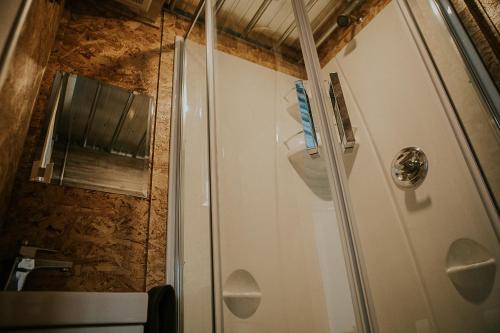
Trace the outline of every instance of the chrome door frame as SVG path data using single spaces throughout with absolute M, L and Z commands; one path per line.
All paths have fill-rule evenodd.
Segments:
M 207 89 L 208 119 L 207 123 L 208 139 L 209 180 L 210 206 L 211 253 L 212 269 L 212 306 L 213 310 L 212 323 L 212 331 L 219 333 L 224 332 L 223 317 L 222 282 L 220 247 L 220 237 L 218 194 L 217 150 L 216 122 L 215 101 L 215 60 L 214 55 L 215 43 L 217 34 L 215 24 L 215 17 L 216 11 L 213 9 L 217 2 L 213 0 L 205 0 L 205 27 L 206 49 L 206 69 Z
M 347 176 L 342 160 L 343 150 L 328 122 L 327 111 L 328 97 L 322 85 L 319 59 L 310 22 L 303 0 L 291 0 L 295 17 L 307 75 L 315 104 L 318 107 L 313 109 L 313 113 L 318 120 L 318 125 L 324 147 L 320 153 L 324 155 L 328 165 L 328 174 L 330 183 L 333 189 L 332 197 L 338 222 L 351 294 L 358 332 L 367 333 L 376 332 L 375 318 L 372 314 L 374 309 L 370 308 L 369 294 L 367 293 L 366 280 L 363 276 L 362 265 L 362 254 L 360 253 L 356 234 L 353 223 L 354 219 L 353 210 L 351 206 Z
M 181 167 L 182 119 L 182 98 L 184 71 L 183 73 L 185 43 L 184 38 L 177 36 L 175 40 L 174 63 L 172 98 L 172 109 L 170 121 L 171 121 L 169 166 L 167 229 L 167 244 L 166 267 L 166 283 L 172 286 L 175 290 L 176 302 L 177 333 L 183 333 L 183 232 L 181 216 Z
M 464 59 L 467 66 L 479 90 L 487 105 L 494 122 L 499 129 L 500 127 L 500 95 L 498 90 L 472 41 L 464 27 L 454 8 L 451 4 L 449 0 L 434 0 L 440 12 L 443 19 L 447 25 L 451 35 Z

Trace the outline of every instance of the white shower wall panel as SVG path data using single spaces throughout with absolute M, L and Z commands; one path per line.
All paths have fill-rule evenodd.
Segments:
M 440 93 L 440 82 L 433 80 L 434 69 L 426 59 L 426 51 L 418 47 L 418 36 L 405 13 L 405 1 L 393 0 L 322 69 L 325 80 L 329 73 L 338 71 L 352 125 L 355 129 L 357 145 L 353 152 L 344 154 L 357 240 L 362 255 L 369 295 L 378 328 L 382 332 L 500 332 L 499 299 L 500 292 L 498 275 L 493 274 L 491 291 L 480 302 L 465 299 L 447 274 L 450 249 L 455 241 L 466 239 L 476 242 L 498 263 L 500 252 L 493 228 L 447 116 L 450 101 Z M 400 149 L 413 146 L 422 149 L 427 156 L 429 167 L 427 177 L 419 187 L 404 190 L 396 186 L 391 176 L 392 161 Z
M 223 285 L 230 274 L 239 269 L 245 269 L 254 277 L 261 290 L 261 302 L 256 312 L 248 319 L 239 319 L 224 306 L 224 327 L 229 332 L 354 332 L 354 320 L 339 236 L 332 202 L 319 197 L 305 184 L 287 157 L 290 152 L 284 142 L 301 131 L 294 85 L 296 78 L 218 51 L 215 64 L 217 159 L 222 279 Z M 326 172 L 322 181 L 327 184 Z M 319 158 L 316 163 L 324 163 Z

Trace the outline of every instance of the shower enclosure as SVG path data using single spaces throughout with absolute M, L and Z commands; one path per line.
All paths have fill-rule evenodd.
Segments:
M 499 148 L 498 117 L 498 91 L 491 89 L 491 82 L 466 46 L 467 40 L 454 25 L 454 12 L 445 0 L 339 1 L 316 0 L 198 1 L 179 1 L 180 12 L 197 4 L 188 34 L 176 41 L 170 178 L 167 277 L 177 290 L 179 332 L 498 332 L 500 328 L 500 291 L 497 263 L 500 258 L 498 202 Z

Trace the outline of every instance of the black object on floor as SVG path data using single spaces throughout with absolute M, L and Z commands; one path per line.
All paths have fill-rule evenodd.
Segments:
M 176 317 L 176 301 L 174 288 L 169 285 L 164 286 L 158 286 L 153 288 L 148 291 L 148 307 L 147 322 L 145 326 L 145 333 L 175 333 L 177 328 Z

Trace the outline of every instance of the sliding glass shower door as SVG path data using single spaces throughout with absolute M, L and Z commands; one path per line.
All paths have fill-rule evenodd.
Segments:
M 321 143 L 321 135 L 315 132 L 313 113 L 317 112 L 304 64 L 291 1 L 225 1 L 212 4 L 214 37 L 213 46 L 213 112 L 210 116 L 212 219 L 214 242 L 214 261 L 215 307 L 219 309 L 218 328 L 230 332 L 355 332 L 357 326 L 335 210 L 328 175 L 328 169 Z

